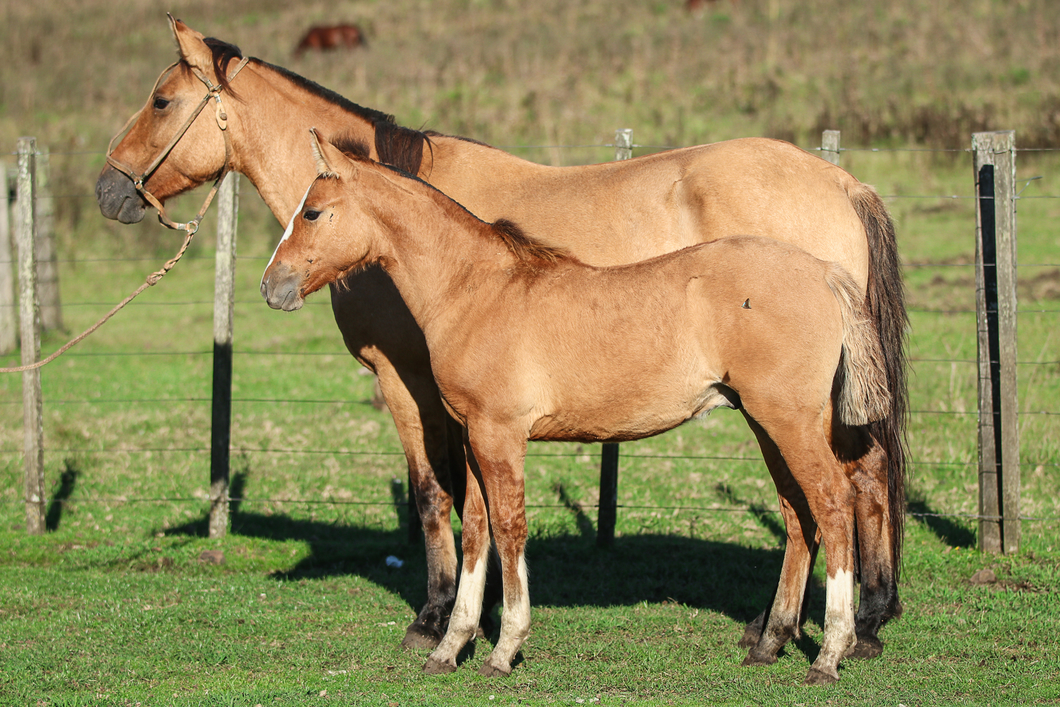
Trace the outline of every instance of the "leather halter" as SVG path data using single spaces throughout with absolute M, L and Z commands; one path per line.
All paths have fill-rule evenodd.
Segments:
M 195 233 L 222 181 L 229 171 L 230 141 L 227 129 L 227 115 L 221 100 L 222 85 L 213 83 L 197 68 L 191 65 L 190 70 L 207 87 L 207 92 L 188 118 L 167 145 L 141 174 L 113 157 L 115 142 L 124 137 L 134 123 L 147 107 L 147 105 L 132 116 L 109 143 L 106 158 L 110 165 L 130 178 L 139 195 L 157 209 L 160 222 L 169 228 L 186 231 L 189 236 Z M 166 213 L 161 201 L 147 190 L 145 183 L 167 157 L 212 98 L 215 103 L 215 120 L 224 137 L 225 149 L 224 163 L 210 191 L 196 216 L 186 223 L 178 223 L 171 220 Z M 163 78 L 181 62 L 177 61 L 167 67 L 157 79 L 147 101 L 153 100 L 156 91 Z M 249 57 L 244 57 L 228 77 L 228 82 L 232 81 L 249 61 Z

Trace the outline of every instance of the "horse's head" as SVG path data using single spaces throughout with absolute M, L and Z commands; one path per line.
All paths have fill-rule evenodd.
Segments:
M 352 184 L 368 166 L 348 156 L 312 131 L 314 153 L 318 175 L 312 183 L 294 214 L 263 275 L 260 290 L 271 308 L 292 311 L 302 308 L 305 297 L 351 272 L 369 263 L 374 252 L 371 234 L 377 231 L 376 220 L 370 213 L 370 200 L 364 192 L 364 182 L 359 183 L 358 198 L 351 198 Z
M 214 102 L 229 82 L 225 72 L 231 59 L 239 56 L 235 46 L 205 39 L 202 35 L 170 16 L 169 21 L 178 46 L 180 59 L 160 76 L 143 109 L 131 119 L 127 131 L 115 147 L 112 143 L 107 162 L 97 181 L 96 196 L 103 216 L 125 223 L 134 223 L 142 220 L 148 203 L 141 190 L 152 194 L 160 207 L 168 199 L 215 178 L 226 168 L 226 141 L 220 128 L 222 107 L 204 105 Z M 207 81 L 215 88 L 213 97 L 206 85 Z M 142 190 L 136 188 L 135 179 L 142 180 Z

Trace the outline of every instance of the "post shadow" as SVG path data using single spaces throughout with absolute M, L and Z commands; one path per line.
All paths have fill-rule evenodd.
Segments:
M 925 526 L 943 542 L 949 546 L 961 548 L 976 548 L 976 536 L 973 529 L 965 526 L 956 520 L 938 515 L 923 498 L 915 498 L 909 500 L 907 504 L 908 513 Z
M 71 459 L 65 459 L 64 468 L 60 476 L 57 488 L 53 493 L 45 517 L 45 529 L 50 532 L 58 529 L 65 509 L 65 504 L 72 495 L 80 472 L 75 466 Z

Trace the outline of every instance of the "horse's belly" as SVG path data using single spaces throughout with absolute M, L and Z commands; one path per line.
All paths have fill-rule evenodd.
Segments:
M 705 415 L 717 407 L 735 407 L 734 396 L 721 385 L 712 384 L 678 394 L 647 395 L 633 387 L 624 394 L 620 390 L 590 402 L 579 400 L 557 400 L 549 413 L 542 414 L 532 423 L 529 439 L 536 440 L 592 442 L 603 441 L 626 441 L 646 438 L 668 431 L 691 419 Z

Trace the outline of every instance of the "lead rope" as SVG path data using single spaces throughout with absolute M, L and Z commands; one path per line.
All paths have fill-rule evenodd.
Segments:
M 15 373 L 39 368 L 51 362 L 91 334 L 147 288 L 156 284 L 182 257 L 190 244 L 195 231 L 188 231 L 183 244 L 175 256 L 165 263 L 161 269 L 149 275 L 144 283 L 112 309 L 103 317 L 90 327 L 46 358 L 33 364 L 7 368 L 0 368 L 0 373 Z
M 158 210 L 160 222 L 168 228 L 187 232 L 184 241 L 178 252 L 157 271 L 148 276 L 145 282 L 94 324 L 43 360 L 23 366 L 0 368 L 0 373 L 16 373 L 39 368 L 51 362 L 91 334 L 145 290 L 154 285 L 179 261 L 188 248 L 224 177 L 229 173 L 230 139 L 227 130 L 227 115 L 220 98 L 221 86 L 212 84 L 200 71 L 192 67 L 195 74 L 207 87 L 208 92 L 193 113 L 159 156 L 142 175 L 137 175 L 134 171 L 112 158 L 114 140 L 125 133 L 140 114 L 142 109 L 132 116 L 108 147 L 107 162 L 131 178 L 137 190 L 153 206 Z M 224 136 L 225 156 L 223 167 L 195 218 L 183 224 L 174 222 L 167 216 L 161 202 L 146 190 L 144 183 L 179 141 L 211 97 L 215 100 L 215 119 Z M 246 56 L 229 77 L 229 83 L 239 73 L 249 60 Z M 152 97 L 163 76 L 176 65 L 172 65 L 162 72 L 151 93 Z

